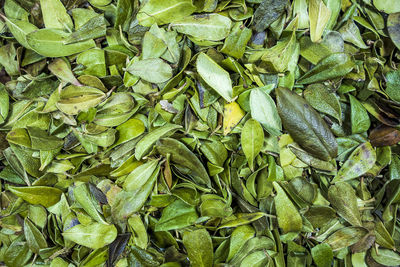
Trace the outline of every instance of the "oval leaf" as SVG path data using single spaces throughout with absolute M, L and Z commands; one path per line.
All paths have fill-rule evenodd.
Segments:
M 342 166 L 332 181 L 332 183 L 349 180 L 356 178 L 364 174 L 373 167 L 376 161 L 376 153 L 375 151 L 369 142 L 366 142 L 357 147 L 351 154 Z
M 69 229 L 62 234 L 65 239 L 72 241 L 76 243 L 90 248 L 95 249 L 101 248 L 113 242 L 117 236 L 117 228 L 113 225 L 107 225 L 99 223 L 92 223 L 88 225 L 79 224 Z
M 284 126 L 296 142 L 305 150 L 315 157 L 327 161 L 337 156 L 337 143 L 335 138 L 329 128 L 320 116 L 303 98 L 291 91 L 285 88 L 279 88 L 276 90 L 277 96 L 277 107 Z
M 258 121 L 264 127 L 266 131 L 272 135 L 278 136 L 281 134 L 282 126 L 281 120 L 278 114 L 277 109 L 273 100 L 270 96 L 259 89 L 252 89 L 250 95 L 250 104 L 251 114 L 252 118 Z
M 53 29 L 39 29 L 39 30 L 29 33 L 26 38 L 29 46 L 37 53 L 44 56 L 49 57 L 60 57 L 67 56 L 78 53 L 82 52 L 91 48 L 95 47 L 95 43 L 93 40 L 89 40 L 82 42 L 78 42 L 73 44 L 69 44 L 65 45 L 64 40 L 70 35 L 61 30 Z
M 12 193 L 21 198 L 25 201 L 31 204 L 37 205 L 41 205 L 47 208 L 55 204 L 59 201 L 61 197 L 62 191 L 54 187 L 41 186 L 19 187 L 14 187 L 10 186 L 8 188 Z
M 197 58 L 196 65 L 197 71 L 202 79 L 221 96 L 227 101 L 230 102 L 232 101 L 233 90 L 232 87 L 232 82 L 230 78 L 229 73 L 222 68 L 208 56 L 204 53 L 200 53 Z
M 243 151 L 249 163 L 250 168 L 254 171 L 254 160 L 261 150 L 264 142 L 264 133 L 260 123 L 253 119 L 247 121 L 242 130 L 241 137 L 241 143 Z

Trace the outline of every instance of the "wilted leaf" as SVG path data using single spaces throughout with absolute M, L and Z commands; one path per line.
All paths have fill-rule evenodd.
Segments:
M 400 118 L 399 10 L 397 0 L 118 0 L 5 0 L 1 1 L 0 93 L 0 263 L 9 266 L 108 266 L 234 266 L 242 267 L 323 266 L 356 266 L 397 265 L 399 239 L 397 223 L 397 209 L 400 202 L 400 160 L 398 147 Z
M 362 144 L 356 148 L 342 166 L 332 181 L 333 183 L 343 181 L 349 180 L 353 179 L 362 175 L 372 168 L 375 163 L 376 159 L 376 153 L 375 151 L 369 142 Z
M 368 234 L 368 233 L 367 229 L 361 227 L 357 227 L 351 226 L 353 227 L 345 227 L 338 230 L 328 237 L 324 242 L 325 243 L 331 246 L 331 247 L 333 251 L 337 251 L 341 249 L 346 248 L 356 243 L 357 242 L 366 235 Z

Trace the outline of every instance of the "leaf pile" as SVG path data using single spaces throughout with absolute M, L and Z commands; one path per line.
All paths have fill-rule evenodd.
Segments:
M 400 222 L 398 213 L 400 195 L 400 3 L 395 0 L 1 0 L 0 16 L 0 265 L 65 267 L 116 266 L 210 267 L 215 266 L 256 267 L 329 266 L 400 266 Z

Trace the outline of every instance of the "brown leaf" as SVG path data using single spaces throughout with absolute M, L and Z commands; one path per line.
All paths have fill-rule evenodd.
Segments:
M 400 131 L 392 127 L 381 124 L 370 132 L 369 137 L 371 144 L 375 147 L 389 146 L 397 144 L 400 140 Z

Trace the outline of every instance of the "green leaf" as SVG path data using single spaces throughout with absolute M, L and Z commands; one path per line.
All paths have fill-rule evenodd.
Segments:
M 14 37 L 20 44 L 29 49 L 31 49 L 30 45 L 28 43 L 26 38 L 28 34 L 39 29 L 36 26 L 32 24 L 27 21 L 10 18 L 7 18 L 3 16 L 1 16 L 6 22 L 6 24 L 9 29 L 13 35 Z
M 63 4 L 60 0 L 40 0 L 40 5 L 42 13 L 44 23 L 46 28 L 58 29 L 63 30 L 71 30 L 73 27 L 73 23 L 71 18 L 68 14 L 66 9 Z
M 325 243 L 331 246 L 331 247 L 333 251 L 337 251 L 341 249 L 349 247 L 354 244 L 358 242 L 361 239 L 368 234 L 368 230 L 364 228 L 360 227 L 352 226 L 350 227 L 345 227 L 338 230 L 328 237 L 324 242 Z
M 80 86 L 70 85 L 63 89 L 60 94 L 60 98 L 56 104 L 57 108 L 64 113 L 71 115 L 75 115 L 82 111 L 87 111 L 91 108 L 96 106 L 105 98 L 105 94 L 99 89 L 87 86 Z
M 15 128 L 15 129 L 9 132 L 8 133 L 6 137 L 7 141 L 11 143 L 31 148 L 31 141 L 27 130 L 23 128 Z
M 142 59 L 156 58 L 160 57 L 164 54 L 167 49 L 167 46 L 165 42 L 150 32 L 146 32 L 143 38 L 143 42 L 142 44 L 143 48 L 142 55 Z M 152 27 L 156 27 L 155 23 Z
M 246 256 L 254 252 L 260 251 L 264 251 L 271 250 L 274 246 L 275 248 L 274 242 L 269 238 L 265 236 L 258 236 L 248 240 L 241 248 L 229 263 L 233 266 L 240 266 L 240 263 L 242 263 Z
M 56 76 L 62 80 L 62 81 L 71 83 L 72 84 L 78 86 L 82 86 L 82 85 L 75 77 L 72 71 L 70 66 L 65 60 L 58 58 L 48 65 L 48 69 Z
M 241 137 L 241 143 L 243 151 L 249 163 L 250 168 L 254 171 L 254 160 L 261 150 L 264 142 L 264 133 L 260 123 L 253 119 L 247 121 L 242 130 Z
M 261 212 L 256 212 L 258 213 L 249 213 L 237 214 L 237 218 L 230 220 L 222 224 L 218 229 L 235 227 L 243 225 L 250 224 L 250 223 L 258 220 L 264 216 L 265 214 Z
M 148 153 L 152 149 L 154 145 L 160 138 L 165 137 L 171 134 L 181 128 L 182 128 L 180 125 L 168 124 L 151 131 L 138 142 L 136 146 L 135 152 L 135 156 L 137 160 L 139 160 Z
M 198 216 L 196 212 L 196 208 L 193 206 L 187 204 L 181 200 L 177 199 L 171 204 L 166 207 L 163 211 L 160 220 L 156 223 L 155 228 L 155 232 L 162 231 L 167 231 L 176 229 L 180 229 L 193 224 L 197 220 Z
M 159 153 L 164 156 L 170 155 L 171 161 L 179 166 L 185 167 L 190 170 L 189 174 L 196 183 L 210 187 L 211 185 L 211 181 L 207 172 L 200 160 L 196 157 L 194 153 L 189 150 L 185 145 L 178 141 L 174 139 L 170 138 L 164 138 L 157 141 L 156 148 Z
M 136 12 L 136 7 L 135 2 L 133 2 L 129 0 L 118 0 L 116 9 L 120 11 L 116 13 L 116 19 L 115 21 L 114 28 L 119 29 L 119 26 L 122 26 L 122 30 L 123 29 L 127 28 L 124 26 L 129 23 L 134 12 Z
M 31 204 L 35 205 L 39 204 L 47 208 L 57 203 L 60 199 L 62 192 L 61 190 L 53 187 L 43 186 L 18 187 L 10 186 L 7 189 L 15 195 L 21 198 L 25 201 Z
M 76 64 L 81 64 L 86 68 L 80 72 L 82 74 L 91 75 L 95 76 L 100 77 L 106 76 L 107 72 L 106 67 L 106 63 L 105 54 L 104 50 L 96 48 L 92 49 L 90 49 L 83 52 L 79 54 L 76 60 Z
M 196 11 L 196 7 L 193 5 L 191 0 L 175 0 L 167 1 L 153 0 L 149 0 L 141 7 L 138 13 L 137 18 L 139 22 L 142 26 L 149 27 L 156 23 L 160 25 L 166 24 L 180 19 L 192 14 L 192 13 Z
M 34 253 L 38 254 L 40 250 L 40 249 L 47 248 L 47 243 L 45 238 L 43 235 L 35 225 L 27 218 L 25 218 L 24 223 L 24 231 L 26 240 L 29 247 Z
M 107 23 L 103 15 L 99 15 L 99 16 L 94 17 L 89 20 L 76 31 L 72 33 L 65 39 L 64 44 L 68 45 L 69 44 L 75 43 L 92 39 L 95 39 L 106 35 L 106 25 Z
M 281 134 L 282 126 L 281 119 L 278 114 L 276 106 L 273 100 L 270 96 L 259 89 L 256 88 L 251 90 L 250 95 L 250 106 L 251 114 L 252 118 L 258 121 L 264 128 L 269 134 L 278 136 Z
M 385 91 L 389 96 L 392 100 L 399 102 L 400 102 L 400 94 L 398 88 L 400 85 L 400 71 L 398 70 L 396 71 L 391 71 L 387 73 L 386 74 L 385 76 L 387 81 L 386 85 L 386 89 Z
M 322 84 L 310 84 L 307 88 L 303 93 L 304 97 L 310 105 L 318 111 L 329 115 L 336 119 L 341 124 L 341 108 L 340 104 L 339 99 L 329 88 Z
M 219 66 L 217 63 L 204 53 L 200 53 L 197 58 L 196 65 L 197 71 L 202 79 L 221 96 L 227 101 L 230 102 L 232 101 L 233 90 L 232 87 L 232 82 L 230 78 L 229 73 Z
M 137 119 L 131 119 L 121 124 L 116 127 L 116 130 L 118 130 L 119 136 L 118 141 L 117 139 L 116 145 L 118 145 L 133 139 L 141 135 L 145 131 L 145 127 L 142 121 L 141 121 Z
M 365 45 L 365 44 L 361 36 L 360 31 L 356 24 L 352 20 L 348 20 L 346 24 L 339 29 L 339 34 L 340 32 L 342 36 L 344 41 L 349 42 L 353 44 L 362 49 L 366 49 L 369 47 Z
M 9 97 L 7 92 L 4 87 L 4 85 L 0 84 L 0 124 L 4 123 L 8 116 L 9 112 Z
M 384 225 L 381 221 L 377 221 L 376 223 L 375 221 L 375 226 L 374 231 L 376 239 L 376 243 L 385 248 L 392 249 L 394 249 L 394 241 L 392 237 Z
M 127 71 L 132 74 L 138 76 L 144 80 L 153 83 L 160 83 L 168 81 L 172 76 L 172 69 L 170 65 L 166 63 L 162 60 L 158 58 L 146 59 L 134 62 L 127 68 Z
M 104 224 L 108 224 L 104 219 L 102 215 L 101 214 L 101 208 L 99 204 L 94 197 L 90 192 L 88 186 L 85 184 L 80 184 L 74 188 L 73 193 L 76 200 L 80 205 L 87 213 L 91 218 L 100 223 Z
M 376 249 L 372 248 L 371 251 L 371 255 L 372 257 L 376 262 L 385 266 L 396 266 L 400 264 L 400 257 L 399 253 L 396 253 L 395 251 L 387 249 L 379 249 L 377 252 Z
M 193 266 L 206 267 L 213 266 L 213 246 L 212 241 L 210 235 L 206 229 L 197 230 L 190 232 L 186 232 L 183 236 L 182 240 L 185 247 L 187 251 L 190 262 Z
M 358 133 L 362 133 L 366 131 L 370 128 L 370 120 L 367 112 L 363 105 L 354 97 L 351 95 L 349 95 L 350 102 L 351 108 L 351 119 L 352 133 L 354 134 Z
M 64 44 L 64 40 L 70 35 L 61 30 L 55 29 L 39 29 L 39 30 L 31 32 L 26 36 L 27 42 L 30 47 L 37 53 L 44 56 L 49 57 L 56 57 L 69 56 L 73 54 L 79 53 L 89 49 L 95 47 L 95 42 L 92 40 L 88 40 L 83 42 L 79 42 L 71 44 Z
M 200 150 L 209 161 L 214 164 L 221 167 L 225 164 L 224 163 L 228 156 L 228 153 L 225 147 L 222 142 L 214 140 L 211 140 L 208 142 L 201 143 Z
M 124 190 L 120 191 L 116 196 L 114 202 L 112 206 L 112 212 L 114 217 L 119 221 L 124 221 L 133 214 L 141 209 L 147 200 L 149 196 L 153 189 L 155 183 L 158 177 L 160 170 L 158 166 L 144 184 L 142 181 L 142 186 L 134 188 L 134 190 L 129 192 Z
M 109 127 L 115 126 L 119 126 L 130 118 L 137 110 L 135 107 L 135 103 L 134 99 L 131 94 L 123 92 L 119 92 L 114 94 L 101 104 L 97 109 L 96 115 L 93 121 L 98 125 Z
M 294 140 L 305 150 L 313 156 L 322 160 L 328 161 L 332 158 L 336 157 L 337 153 L 337 143 L 335 138 L 329 128 L 320 116 L 303 98 L 296 94 L 285 88 L 276 88 L 277 98 L 277 108 L 283 124 Z
M 311 249 L 312 258 L 317 266 L 318 267 L 330 267 L 333 260 L 333 255 L 332 248 L 328 245 L 329 244 L 321 243 Z
M 310 31 L 310 35 L 312 42 L 319 42 L 320 40 L 324 30 L 327 25 L 331 15 L 331 10 L 326 6 L 322 0 L 309 0 L 309 9 Z
M 152 160 L 134 169 L 126 178 L 124 184 L 124 189 L 127 191 L 133 191 L 137 190 L 143 186 L 149 179 L 152 175 L 158 166 L 159 162 L 156 160 Z
M 299 232 L 302 228 L 302 219 L 297 209 L 282 188 L 277 182 L 273 182 L 273 185 L 277 193 L 276 197 L 274 199 L 275 205 L 278 221 L 279 226 L 285 233 L 290 232 Z
M 31 147 L 32 149 L 41 150 L 51 150 L 58 149 L 62 147 L 64 143 L 63 140 L 58 138 L 54 136 L 48 135 L 47 132 L 35 127 L 28 127 L 27 129 L 31 142 Z
M 333 53 L 327 57 L 322 59 L 315 67 L 303 75 L 297 82 L 300 84 L 307 84 L 319 82 L 343 76 L 350 72 L 355 66 L 355 64 L 347 54 L 343 53 Z
M 252 35 L 252 31 L 249 29 L 245 27 L 240 23 L 235 23 L 232 30 L 225 40 L 223 47 L 221 48 L 221 52 L 238 59 L 242 57 L 245 52 L 246 46 L 250 39 Z
M 69 229 L 62 233 L 63 237 L 66 239 L 76 243 L 80 245 L 85 246 L 89 248 L 96 249 L 101 248 L 113 242 L 117 236 L 117 228 L 113 225 L 107 225 L 99 223 L 92 223 L 88 225 L 79 224 Z
M 360 212 L 358 208 L 357 199 L 355 192 L 351 185 L 346 182 L 340 182 L 336 184 L 329 187 L 328 194 L 328 198 L 332 205 L 335 209 L 338 214 L 352 225 L 355 226 L 362 226 Z
M 342 166 L 332 181 L 333 184 L 337 182 L 350 180 L 358 177 L 366 173 L 370 169 L 374 166 L 376 159 L 376 153 L 375 151 L 369 142 L 367 142 L 360 145 L 353 151 L 349 157 Z
M 262 4 L 260 4 L 255 11 L 254 16 L 255 23 L 255 27 L 257 32 L 261 32 L 263 31 L 275 21 L 279 18 L 279 16 L 284 12 L 286 5 L 287 7 L 288 1 L 286 0 L 264 0 L 258 2 Z
M 32 156 L 35 152 L 34 150 L 16 145 L 10 143 L 10 146 L 18 161 L 18 165 L 20 164 L 25 170 L 28 174 L 38 178 L 39 177 L 43 174 L 39 169 L 41 164 L 39 159 Z
M 331 161 L 324 161 L 319 159 L 312 156 L 295 144 L 290 144 L 289 147 L 292 153 L 300 160 L 308 165 L 320 170 L 329 171 L 336 171 L 336 164 Z
M 394 11 L 393 6 L 392 7 L 388 13 L 393 13 L 389 15 L 387 21 L 387 29 L 389 33 L 389 35 L 392 41 L 399 50 L 400 48 L 400 9 L 399 7 L 397 11 Z M 385 8 L 388 7 L 390 6 L 385 6 Z
M 231 20 L 227 17 L 223 16 L 219 14 L 207 14 L 203 15 L 195 15 L 176 20 L 171 24 L 173 29 L 180 33 L 186 34 L 198 39 L 203 40 L 218 41 L 223 39 L 227 37 L 230 31 L 231 27 Z
M 229 253 L 227 258 L 227 262 L 228 261 L 233 258 L 246 242 L 248 240 L 255 236 L 255 231 L 251 226 L 247 225 L 243 225 L 243 226 L 236 227 L 233 231 L 230 238 L 230 242 Z
M 29 260 L 32 256 L 32 252 L 29 248 L 28 243 L 23 241 L 23 235 L 19 236 L 21 237 L 15 239 L 9 246 L 5 251 L 4 256 L 4 263 L 8 266 L 15 267 L 24 266 Z
M 389 14 L 394 13 L 400 12 L 400 8 L 397 4 L 396 6 L 396 0 L 373 0 L 373 4 L 378 10 Z
M 267 69 L 274 72 L 278 72 L 282 73 L 286 71 L 289 66 L 289 63 L 293 57 L 297 47 L 297 42 L 295 32 L 294 30 L 293 33 L 288 37 L 279 42 L 271 48 L 267 49 L 261 58 Z

